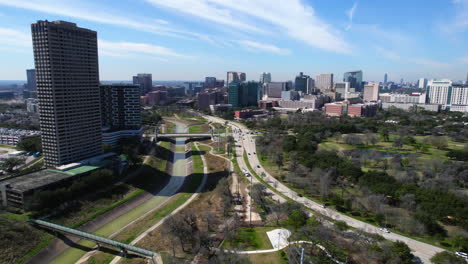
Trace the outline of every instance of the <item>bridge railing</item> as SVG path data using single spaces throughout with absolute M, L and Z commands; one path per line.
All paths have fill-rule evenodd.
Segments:
M 116 241 L 103 237 L 95 235 L 78 230 L 59 225 L 48 222 L 41 220 L 30 220 L 30 222 L 37 225 L 51 230 L 60 232 L 72 235 L 101 244 L 107 245 L 116 248 L 120 250 L 132 252 L 145 257 L 153 258 L 158 253 L 137 247 Z

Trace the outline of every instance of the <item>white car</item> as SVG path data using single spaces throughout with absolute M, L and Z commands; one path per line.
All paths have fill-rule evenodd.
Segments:
M 468 260 L 468 254 L 463 252 L 455 252 L 455 256 L 456 255 L 465 259 L 466 260 Z
M 379 228 L 379 230 L 385 233 L 390 233 L 390 231 L 386 228 Z

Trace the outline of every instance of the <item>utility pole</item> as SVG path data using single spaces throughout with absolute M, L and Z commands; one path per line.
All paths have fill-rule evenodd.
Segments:
M 303 264 L 304 258 L 304 248 L 301 248 L 301 255 L 300 264 Z

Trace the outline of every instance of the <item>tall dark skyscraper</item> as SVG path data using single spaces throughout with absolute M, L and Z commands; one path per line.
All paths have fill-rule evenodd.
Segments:
M 467 72 L 467 76 L 465 84 L 468 85 L 468 74 Z
M 147 93 L 151 91 L 152 87 L 152 74 L 144 73 L 140 74 L 137 74 L 137 76 L 133 76 L 133 84 L 135 85 L 139 85 L 141 89 L 141 95 L 145 95 Z
M 26 69 L 27 79 L 27 88 L 30 92 L 32 91 L 36 91 L 36 70 L 34 69 L 28 69 L 27 71 Z
M 363 74 L 361 70 L 358 71 L 348 72 L 347 71 L 344 75 L 343 81 L 345 82 L 349 82 L 350 84 L 350 88 L 355 88 L 356 91 L 359 92 L 363 91 L 363 86 L 362 82 L 363 78 Z
M 303 72 L 300 72 L 300 74 L 296 76 L 294 85 L 295 89 L 295 91 L 300 91 L 306 94 L 308 90 L 308 81 L 310 77 L 308 75 L 304 75 Z
M 99 78 L 97 40 L 97 33 L 91 30 L 77 27 L 74 23 L 62 21 L 39 21 L 31 26 L 37 82 L 38 99 L 40 107 L 39 111 L 43 151 L 46 167 L 55 167 L 75 162 L 101 154 L 102 150 L 101 116 L 100 105 Z
M 384 78 L 384 80 L 383 85 L 386 86 L 388 81 L 387 77 L 388 79 L 387 73 L 385 73 Z

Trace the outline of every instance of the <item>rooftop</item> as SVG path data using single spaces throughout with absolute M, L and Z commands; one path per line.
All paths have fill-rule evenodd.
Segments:
M 53 183 L 59 181 L 60 181 L 74 176 L 67 174 L 57 171 L 46 169 L 13 178 L 8 179 L 0 181 L 0 184 L 3 185 L 9 183 L 12 189 L 22 192 L 25 192 L 29 190 L 34 190 Z
M 78 167 L 65 171 L 61 171 L 53 169 L 46 169 L 34 172 L 20 176 L 3 180 L 0 181 L 0 185 L 3 185 L 9 183 L 12 189 L 22 192 L 26 192 L 30 190 L 38 189 L 44 186 L 76 176 L 76 175 L 92 171 L 101 167 L 105 165 L 108 161 L 103 161 L 103 162 L 95 166 L 86 165 Z

